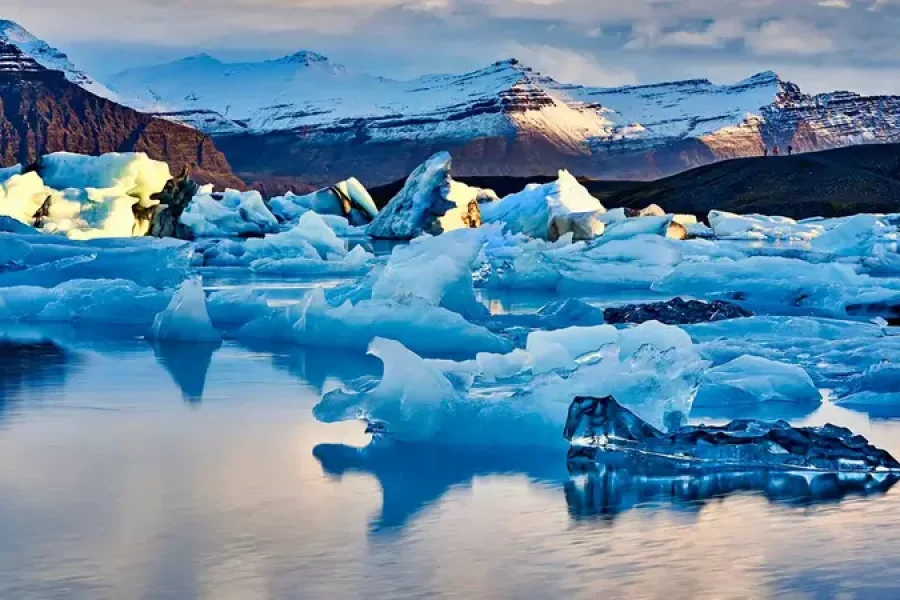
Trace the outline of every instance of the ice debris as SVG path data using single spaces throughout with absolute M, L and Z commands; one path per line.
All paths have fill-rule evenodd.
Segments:
M 900 471 L 900 463 L 888 453 L 873 446 L 862 436 L 854 435 L 850 430 L 832 425 L 816 428 L 796 428 L 783 421 L 770 423 L 754 420 L 737 420 L 723 427 L 704 426 L 687 426 L 663 433 L 618 403 L 613 396 L 599 397 L 576 397 L 569 409 L 563 435 L 570 442 L 569 461 L 576 469 L 590 470 L 597 460 L 606 460 L 612 455 L 639 456 L 648 463 L 684 471 L 758 469 L 868 473 Z

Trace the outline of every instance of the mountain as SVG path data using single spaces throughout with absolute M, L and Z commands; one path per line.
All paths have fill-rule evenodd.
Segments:
M 94 154 L 136 151 L 145 152 L 152 158 L 168 162 L 175 173 L 185 165 L 192 165 L 192 176 L 198 180 L 224 186 L 244 188 L 243 182 L 233 174 L 227 160 L 208 136 L 193 128 L 138 112 L 96 92 L 104 92 L 114 98 L 113 93 L 73 66 L 63 54 L 30 35 L 17 25 L 4 20 L 0 25 L 0 167 L 18 163 L 29 164 L 44 154 L 60 151 Z
M 15 46 L 27 57 L 31 58 L 46 69 L 62 72 L 69 81 L 98 96 L 114 101 L 120 101 L 118 95 L 75 66 L 64 53 L 50 46 L 44 41 L 36 37 L 18 24 L 12 21 L 0 19 L 0 41 Z
M 139 107 L 202 129 L 214 137 L 240 175 L 261 185 L 315 187 L 355 175 L 371 186 L 385 184 L 405 175 L 434 152 L 448 148 L 454 156 L 454 172 L 461 176 L 533 176 L 553 173 L 562 166 L 586 177 L 651 180 L 724 159 L 762 154 L 764 146 L 793 146 L 798 153 L 863 143 L 900 141 L 900 97 L 864 97 L 848 92 L 811 96 L 769 71 L 732 85 L 718 86 L 705 79 L 610 89 L 561 84 L 512 59 L 463 75 L 434 75 L 404 82 L 353 72 L 314 53 L 302 52 L 281 59 L 256 63 L 224 63 L 205 54 L 160 66 L 128 70 L 110 80 L 111 89 L 136 100 Z

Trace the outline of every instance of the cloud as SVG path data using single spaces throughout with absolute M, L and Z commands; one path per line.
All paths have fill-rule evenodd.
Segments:
M 515 42 L 505 46 L 509 56 L 514 56 L 530 67 L 561 82 L 603 87 L 612 87 L 638 83 L 638 78 L 634 72 L 626 68 L 605 66 L 598 63 L 596 59 L 588 54 L 566 49 L 545 45 L 526 45 Z
M 799 21 L 773 21 L 763 24 L 760 29 L 746 36 L 746 42 L 749 48 L 757 54 L 768 55 L 795 55 L 808 56 L 825 54 L 836 50 L 837 46 L 831 37 L 824 32 Z
M 115 56 L 103 62 L 103 52 L 86 52 L 102 71 L 110 61 L 120 66 L 135 48 L 141 48 L 141 63 L 147 64 L 155 47 L 162 58 L 205 51 L 235 59 L 277 55 L 300 49 L 322 51 L 351 66 L 391 76 L 407 76 L 436 71 L 464 71 L 512 54 L 559 79 L 607 85 L 635 81 L 648 82 L 676 77 L 707 77 L 716 69 L 731 70 L 730 81 L 783 64 L 822 74 L 816 81 L 826 81 L 830 71 L 835 87 L 850 87 L 865 80 L 850 74 L 895 72 L 900 66 L 900 0 L 580 0 L 115 0 L 40 0 L 4 0 L 3 17 L 17 20 L 38 35 L 63 48 L 115 48 Z M 900 79 L 877 83 L 900 93 Z

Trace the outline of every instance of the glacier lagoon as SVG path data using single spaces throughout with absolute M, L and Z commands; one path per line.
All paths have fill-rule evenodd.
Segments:
M 449 155 L 439 154 L 412 175 L 393 208 L 363 227 L 371 200 L 359 184 L 266 201 L 257 193 L 198 189 L 172 231 L 189 227 L 196 241 L 107 238 L 160 225 L 141 203 L 149 181 L 140 158 L 100 161 L 98 188 L 58 190 L 34 173 L 12 174 L 4 188 L 16 219 L 27 221 L 38 200 L 42 233 L 8 218 L 0 224 L 0 355 L 3 359 L 0 488 L 4 501 L 3 596 L 73 597 L 300 596 L 588 597 L 601 585 L 625 595 L 658 596 L 680 583 L 685 596 L 733 597 L 810 594 L 880 595 L 895 574 L 880 548 L 894 506 L 893 478 L 860 479 L 839 474 L 723 470 L 676 476 L 625 463 L 569 474 L 562 431 L 573 396 L 610 394 L 651 427 L 670 430 L 684 423 L 718 425 L 737 418 L 786 419 L 797 425 L 839 424 L 896 454 L 900 411 L 897 316 L 900 312 L 900 215 L 805 220 L 711 212 L 704 223 L 651 206 L 642 211 L 606 210 L 570 176 L 504 198 L 451 180 Z M 684 558 L 707 567 L 685 573 Z M 59 164 L 79 166 L 84 159 L 62 157 Z
M 19 339 L 54 338 L 64 350 L 38 345 L 29 353 L 1 354 L 0 515 L 0 597 L 85 598 L 120 597 L 395 597 L 595 598 L 598 588 L 623 597 L 883 597 L 894 588 L 900 566 L 892 555 L 900 536 L 894 526 L 900 503 L 900 488 L 865 496 L 850 488 L 779 486 L 778 480 L 650 480 L 621 471 L 570 479 L 562 452 L 550 450 L 488 452 L 423 445 L 364 449 L 370 441 L 356 422 L 324 426 L 311 416 L 323 390 L 381 370 L 377 361 L 359 352 L 226 341 L 220 346 L 158 344 L 103 329 L 8 325 L 2 335 Z M 793 422 L 845 424 L 891 452 L 900 452 L 900 422 L 824 405 Z M 264 282 L 280 298 L 290 282 Z

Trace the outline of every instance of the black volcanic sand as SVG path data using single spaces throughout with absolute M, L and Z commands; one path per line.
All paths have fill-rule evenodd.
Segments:
M 887 213 L 900 211 L 900 144 L 858 146 L 791 156 L 746 158 L 719 162 L 656 181 L 642 182 L 581 180 L 588 190 L 608 208 L 626 207 L 639 209 L 657 203 L 670 213 L 693 214 L 703 218 L 713 209 L 746 214 L 757 213 L 802 219 L 816 216 L 836 217 L 862 213 Z M 543 183 L 554 181 L 555 177 L 544 176 L 532 178 L 487 177 L 459 177 L 459 181 L 475 186 L 494 189 L 500 197 L 520 191 L 529 183 Z M 369 190 L 377 204 L 382 207 L 402 188 L 403 180 Z

